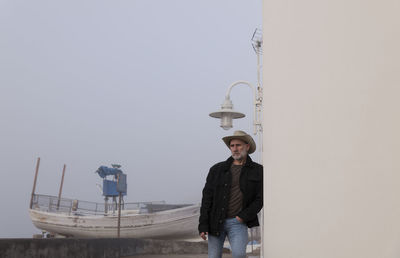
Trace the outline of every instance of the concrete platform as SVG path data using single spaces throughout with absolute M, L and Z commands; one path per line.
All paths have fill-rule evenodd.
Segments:
M 23 258 L 27 257 L 34 258 L 94 258 L 104 257 L 109 258 L 154 258 L 158 257 L 163 258 L 208 258 L 207 252 L 208 246 L 206 241 L 195 242 L 164 240 L 138 239 L 129 239 L 125 238 L 119 239 L 114 238 L 110 239 L 84 239 L 66 238 L 62 239 L 0 239 L 0 258 L 6 258 L 10 257 L 17 258 Z M 227 258 L 232 257 L 227 248 L 222 258 Z M 259 257 L 258 253 L 248 254 L 248 257 L 254 258 Z
M 110 239 L 83 239 L 67 238 L 65 239 L 0 239 L 0 258 L 6 257 L 21 258 L 29 257 L 32 258 L 55 258 L 92 258 L 105 257 L 109 258 L 134 257 L 145 255 L 152 255 L 156 257 L 160 255 L 183 255 L 188 258 L 191 255 L 199 255 L 207 253 L 207 242 L 191 242 L 163 240 L 139 239 L 130 239 L 124 238 L 118 239 L 114 238 Z

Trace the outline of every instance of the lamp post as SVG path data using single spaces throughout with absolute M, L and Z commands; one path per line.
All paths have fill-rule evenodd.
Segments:
M 222 105 L 220 110 L 208 114 L 212 117 L 221 119 L 221 125 L 220 125 L 223 129 L 228 130 L 233 127 L 233 119 L 236 119 L 245 117 L 245 114 L 233 110 L 233 104 L 230 98 L 230 94 L 233 87 L 237 85 L 245 85 L 249 86 L 252 90 L 254 95 L 253 102 L 254 108 L 253 127 L 253 131 L 254 135 L 258 135 L 258 149 L 260 154 L 259 157 L 259 163 L 263 165 L 263 138 L 262 134 L 263 130 L 262 115 L 262 110 L 263 94 L 261 80 L 261 66 L 260 61 L 262 50 L 262 34 L 260 30 L 256 29 L 253 35 L 252 40 L 252 44 L 255 51 L 257 55 L 257 89 L 250 83 L 246 81 L 237 81 L 231 84 L 225 96 L 225 99 Z M 261 236 L 261 243 L 260 258 L 264 257 L 264 225 L 264 219 L 263 208 L 260 212 Z

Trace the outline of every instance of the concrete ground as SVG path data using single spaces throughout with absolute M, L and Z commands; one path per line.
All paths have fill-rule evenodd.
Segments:
M 208 258 L 208 255 L 206 254 L 170 254 L 168 255 L 143 255 L 124 257 L 127 258 Z M 260 257 L 259 254 L 255 253 L 253 254 L 248 254 L 247 258 L 258 258 Z M 229 253 L 224 253 L 222 257 L 223 258 L 232 258 L 232 255 Z
M 154 255 L 147 254 L 149 255 L 141 255 L 125 257 L 123 258 L 208 258 L 208 255 L 206 254 L 160 254 Z M 260 258 L 260 250 L 258 249 L 254 249 L 254 251 L 250 253 L 247 254 L 247 258 Z M 232 255 L 229 253 L 223 253 L 222 258 L 232 258 Z
M 126 258 L 163 258 L 208 258 L 208 255 L 206 254 L 188 255 L 190 254 L 177 255 L 178 254 L 174 255 L 150 255 L 132 256 Z M 223 255 L 223 258 L 233 257 L 229 254 L 227 255 Z
M 207 254 L 203 254 L 193 255 L 183 254 L 185 255 L 149 255 L 135 256 L 125 257 L 128 258 L 167 258 L 208 258 L 208 256 Z M 233 256 L 230 254 L 223 254 L 222 258 L 230 258 Z M 249 258 L 259 258 L 259 256 L 249 255 L 251 256 L 246 256 Z

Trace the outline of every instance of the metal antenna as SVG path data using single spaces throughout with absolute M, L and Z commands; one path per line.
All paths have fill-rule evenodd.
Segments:
M 262 66 L 261 63 L 262 48 L 263 40 L 262 30 L 256 28 L 251 39 L 252 44 L 253 48 L 256 53 L 257 57 L 257 87 L 256 108 L 256 121 L 262 121 L 262 103 L 263 91 L 261 73 Z M 261 135 L 263 130 L 262 127 L 262 123 L 260 123 L 258 127 L 260 134 L 259 133 L 260 142 L 262 142 L 262 137 Z M 260 161 L 262 162 L 261 159 L 260 157 Z
M 262 54 L 262 45 L 263 41 L 262 32 L 260 29 L 256 28 L 253 34 L 251 41 L 252 41 L 252 45 L 254 50 L 257 54 Z

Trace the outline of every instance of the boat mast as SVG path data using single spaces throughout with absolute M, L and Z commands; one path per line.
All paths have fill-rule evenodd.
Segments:
M 62 174 L 62 178 L 61 180 L 59 192 L 57 206 L 57 210 L 59 209 L 61 196 L 62 192 L 63 185 L 65 172 L 66 168 L 66 167 L 65 163 L 63 169 Z
M 40 161 L 40 157 L 38 157 L 36 165 L 36 170 L 34 180 L 33 187 L 31 195 L 30 205 L 30 209 L 32 209 L 33 201 L 34 196 L 35 192 L 36 185 L 38 173 Z

